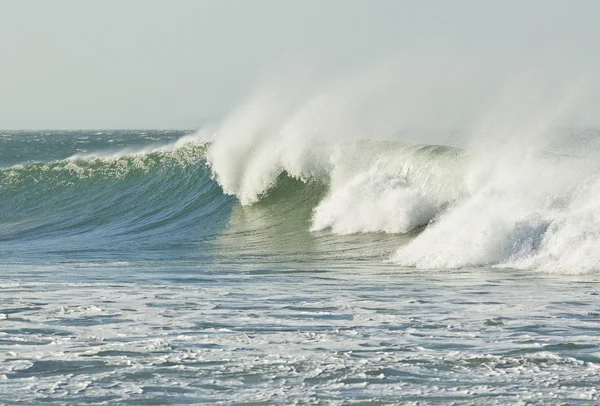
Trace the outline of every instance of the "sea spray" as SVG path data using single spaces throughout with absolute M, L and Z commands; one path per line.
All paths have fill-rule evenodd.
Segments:
M 334 235 L 379 232 L 404 234 L 426 225 L 423 232 L 397 250 L 391 259 L 401 265 L 428 268 L 457 268 L 469 266 L 508 266 L 576 272 L 594 269 L 600 265 L 593 254 L 595 225 L 581 229 L 582 206 L 595 208 L 593 200 L 584 191 L 593 188 L 598 166 L 593 159 L 587 160 L 577 154 L 565 154 L 573 144 L 563 127 L 577 115 L 570 114 L 581 105 L 581 83 L 549 88 L 530 74 L 518 77 L 511 86 L 501 86 L 477 107 L 473 106 L 471 121 L 457 141 L 464 148 L 453 148 L 405 141 L 423 133 L 424 112 L 434 106 L 450 111 L 447 93 L 438 93 L 439 101 L 428 98 L 432 88 L 445 89 L 439 83 L 420 94 L 420 104 L 411 108 L 418 120 L 397 120 L 389 106 L 375 119 L 367 101 L 379 98 L 399 108 L 396 115 L 406 119 L 406 89 L 415 89 L 408 85 L 407 77 L 387 78 L 389 86 L 384 93 L 381 86 L 365 86 L 372 78 L 368 75 L 339 80 L 333 85 L 315 85 L 313 96 L 308 89 L 300 99 L 290 100 L 276 92 L 262 92 L 259 97 L 251 98 L 217 128 L 206 158 L 224 192 L 236 195 L 243 205 L 253 204 L 268 194 L 282 173 L 302 181 L 317 180 L 328 185 L 328 193 L 315 205 L 310 226 L 311 231 L 330 230 Z M 560 254 L 561 240 L 570 247 L 570 253 Z M 415 76 L 420 86 L 427 73 Z M 586 248 L 574 249 L 579 242 Z M 572 253 L 578 260 L 569 259 Z

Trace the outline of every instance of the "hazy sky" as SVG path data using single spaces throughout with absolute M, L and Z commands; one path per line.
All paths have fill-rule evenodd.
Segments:
M 309 61 L 329 72 L 343 72 L 395 54 L 418 55 L 442 53 L 475 59 L 480 56 L 503 66 L 516 66 L 522 61 L 535 59 L 551 61 L 593 72 L 600 71 L 598 44 L 600 37 L 600 1 L 559 1 L 539 0 L 519 1 L 451 0 L 430 1 L 374 0 L 111 0 L 0 0 L 0 128 L 140 128 L 193 127 L 224 114 L 248 94 L 258 81 L 285 61 Z

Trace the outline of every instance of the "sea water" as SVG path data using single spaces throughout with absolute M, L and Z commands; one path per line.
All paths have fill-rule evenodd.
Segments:
M 600 287 L 596 270 L 600 268 L 600 199 L 596 199 L 598 165 L 592 158 L 540 151 L 515 154 L 513 150 L 481 156 L 470 149 L 374 140 L 298 144 L 295 137 L 231 139 L 232 131 L 208 137 L 183 131 L 4 131 L 0 135 L 0 404 L 389 404 L 597 404 L 600 400 Z

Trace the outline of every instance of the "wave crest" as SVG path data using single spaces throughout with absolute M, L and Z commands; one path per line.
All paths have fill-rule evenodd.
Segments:
M 219 154 L 208 153 L 210 165 L 226 193 L 235 194 L 243 204 L 252 204 L 266 195 L 282 171 L 300 180 L 317 179 L 326 184 L 328 191 L 314 208 L 310 227 L 311 231 L 330 230 L 335 234 L 371 233 L 376 232 L 405 234 L 426 225 L 422 232 L 397 250 L 391 259 L 399 265 L 423 268 L 459 268 L 477 266 L 491 266 L 536 269 L 552 272 L 573 273 L 595 270 L 600 267 L 599 241 L 600 237 L 600 222 L 595 213 L 600 212 L 600 203 L 593 191 L 600 189 L 600 164 L 592 159 L 546 152 L 511 144 L 488 151 L 463 150 L 451 147 L 410 145 L 396 142 L 360 141 L 309 143 L 301 147 L 285 138 L 267 137 L 267 142 L 243 151 L 249 155 L 240 161 L 226 159 L 230 140 L 217 138 L 212 148 L 218 148 Z
M 76 238 L 83 234 L 121 236 L 127 240 L 171 233 L 174 239 L 192 227 L 216 234 L 227 222 L 235 203 L 227 194 L 234 194 L 247 210 L 237 210 L 249 216 L 233 219 L 232 230 L 250 230 L 256 236 L 281 223 L 287 236 L 313 231 L 314 238 L 339 235 L 373 233 L 405 235 L 391 260 L 402 266 L 424 268 L 460 268 L 476 266 L 491 266 L 531 269 L 565 273 L 589 272 L 600 269 L 600 199 L 600 163 L 594 160 L 511 147 L 482 153 L 437 145 L 413 145 L 397 142 L 366 140 L 309 143 L 299 147 L 288 139 L 268 138 L 254 146 L 237 144 L 227 137 L 214 137 L 211 141 L 188 136 L 177 143 L 157 148 L 102 155 L 75 156 L 63 160 L 25 164 L 0 169 L 1 200 L 5 210 L 0 215 L 0 240 L 8 240 L 69 234 Z

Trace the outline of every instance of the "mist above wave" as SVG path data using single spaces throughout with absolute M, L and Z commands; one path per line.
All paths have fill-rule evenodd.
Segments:
M 378 232 L 407 233 L 422 225 L 428 225 L 418 236 L 398 249 L 392 260 L 402 265 L 424 268 L 455 268 L 473 266 L 509 266 L 561 272 L 583 272 L 600 268 L 600 222 L 595 213 L 600 211 L 600 201 L 594 192 L 600 188 L 600 170 L 593 148 L 582 148 L 564 126 L 576 123 L 582 98 L 581 83 L 557 82 L 547 87 L 528 74 L 508 86 L 488 87 L 486 97 L 472 92 L 478 83 L 448 70 L 430 69 L 424 73 L 395 77 L 392 70 L 377 70 L 290 92 L 281 83 L 264 87 L 217 127 L 206 159 L 225 193 L 236 195 L 242 204 L 253 204 L 266 195 L 282 172 L 302 180 L 319 179 L 329 184 L 329 191 L 313 210 L 311 231 L 328 229 L 337 234 Z M 422 145 L 448 142 L 462 145 L 461 149 Z M 468 108 L 455 106 L 457 96 L 470 102 Z M 587 146 L 597 146 L 595 133 L 585 139 Z M 462 125 L 460 132 L 447 129 L 458 124 Z

